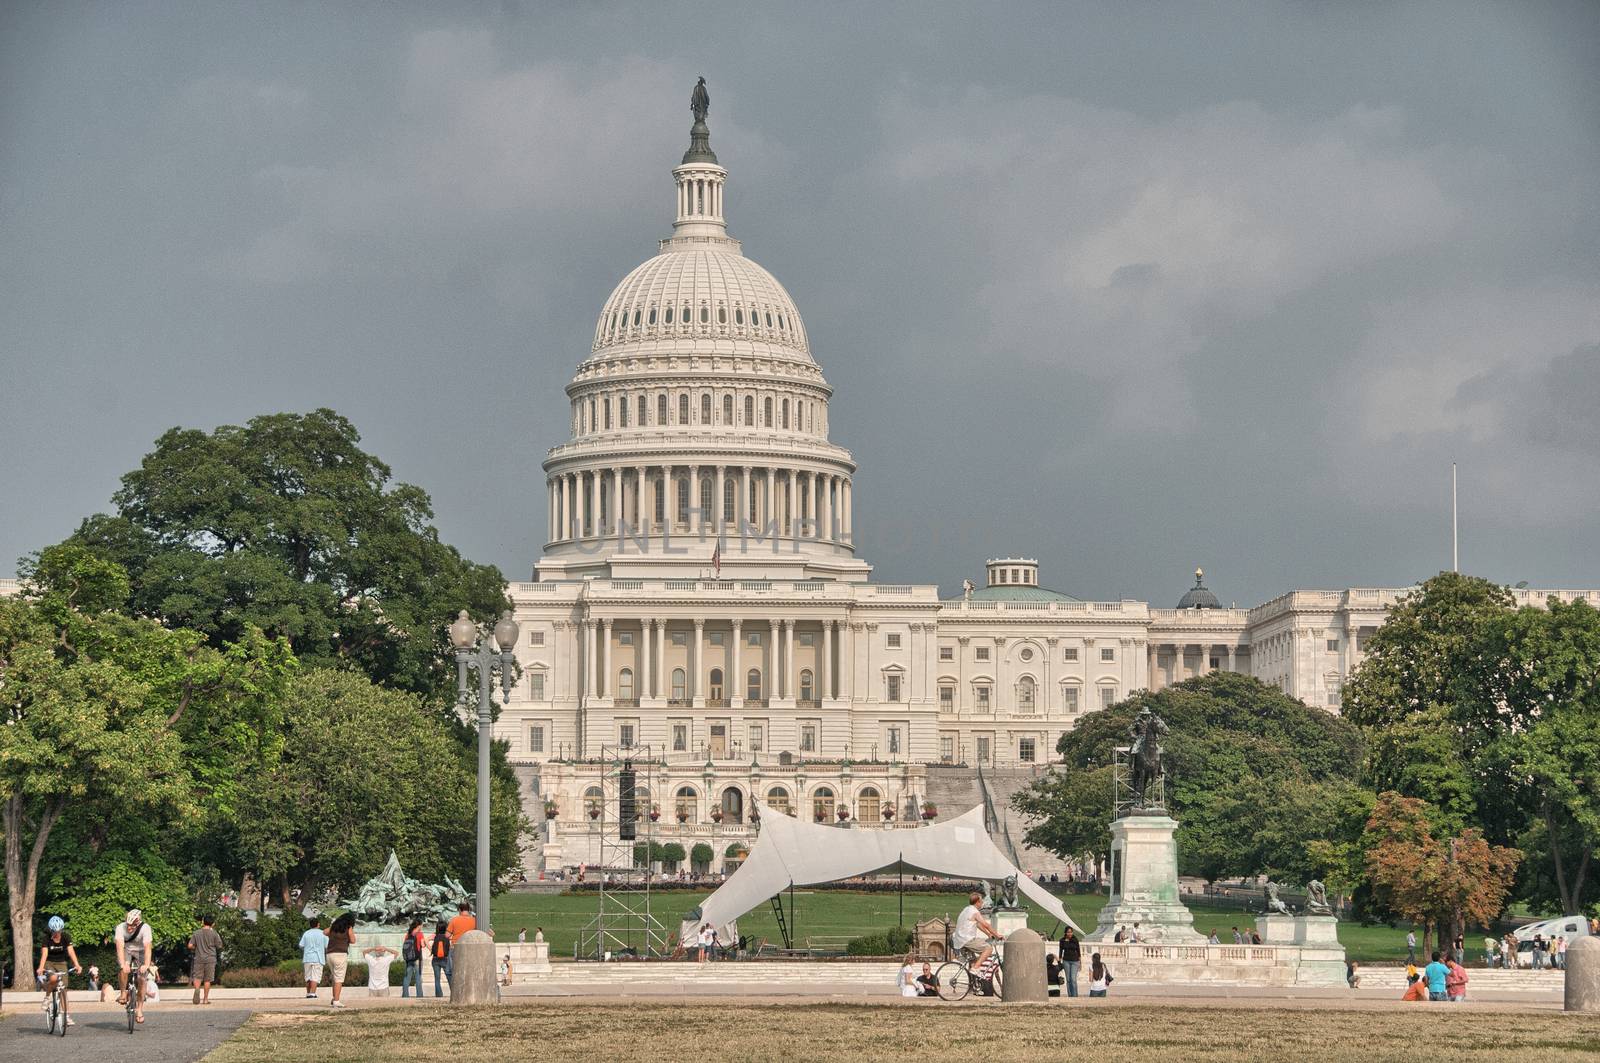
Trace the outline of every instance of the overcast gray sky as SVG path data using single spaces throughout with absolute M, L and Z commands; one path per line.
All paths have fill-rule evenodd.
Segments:
M 355 420 L 369 448 L 433 496 L 442 533 L 470 556 L 527 579 L 545 529 L 542 455 L 567 435 L 566 384 L 611 287 L 667 233 L 694 76 L 707 76 L 732 232 L 796 297 L 834 395 L 832 435 L 856 455 L 858 544 L 882 580 L 956 585 L 994 554 L 1038 555 L 1046 584 L 1081 596 L 1174 602 L 1200 563 L 1221 598 L 1253 604 L 1292 588 L 1409 583 L 1449 565 L 1449 461 L 1461 462 L 1462 567 L 1504 582 L 1600 587 L 1600 5 L 1579 3 L 1107 4 L 78 4 L 8 3 L 0 30 L 0 571 L 98 509 L 162 431 L 329 405 Z

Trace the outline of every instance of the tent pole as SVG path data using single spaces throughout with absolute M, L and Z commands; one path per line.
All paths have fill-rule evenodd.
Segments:
M 899 917 L 898 926 L 904 927 L 903 883 L 903 874 L 904 866 L 902 861 L 899 868 L 899 881 L 898 888 L 899 910 Z

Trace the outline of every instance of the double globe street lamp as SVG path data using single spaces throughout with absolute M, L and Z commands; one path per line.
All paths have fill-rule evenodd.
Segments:
M 491 933 L 490 802 L 492 723 L 492 673 L 497 664 L 500 668 L 502 694 L 508 700 L 515 681 L 516 661 L 514 653 L 520 630 L 509 611 L 504 612 L 493 628 L 493 646 L 488 639 L 480 640 L 478 626 L 463 609 L 447 629 L 458 666 L 458 705 L 464 705 L 469 698 L 468 669 L 475 666 L 478 673 L 478 738 L 476 871 L 478 928 Z

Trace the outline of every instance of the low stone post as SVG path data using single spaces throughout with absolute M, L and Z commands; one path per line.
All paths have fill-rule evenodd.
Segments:
M 1566 953 L 1565 970 L 1564 1010 L 1571 1012 L 1600 1013 L 1600 938 L 1585 936 L 1569 943 Z
M 452 950 L 453 975 L 450 1001 L 451 1005 L 477 1005 L 499 1002 L 499 988 L 496 976 L 495 944 L 490 935 L 480 930 L 472 930 L 462 935 Z
M 1003 1001 L 1007 1003 L 1018 1002 L 1047 1002 L 1045 943 L 1040 935 L 1025 927 L 1014 931 L 1006 938 L 1003 953 Z

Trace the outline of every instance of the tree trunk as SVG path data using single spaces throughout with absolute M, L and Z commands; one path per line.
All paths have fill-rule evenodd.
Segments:
M 1543 810 L 1547 833 L 1547 842 L 1553 862 L 1556 881 L 1562 907 L 1563 914 L 1576 914 L 1577 910 L 1574 904 L 1574 897 L 1569 889 L 1561 856 L 1558 833 L 1553 808 L 1550 802 L 1546 801 L 1543 806 Z
M 33 955 L 32 925 L 35 912 L 38 871 L 49 835 L 65 806 L 65 798 L 50 798 L 41 814 L 26 865 L 23 861 L 23 833 L 27 826 L 23 796 L 17 792 L 5 801 L 3 819 L 6 843 L 4 864 L 8 897 L 8 914 L 14 950 L 14 967 L 13 986 L 18 989 L 32 985 Z

